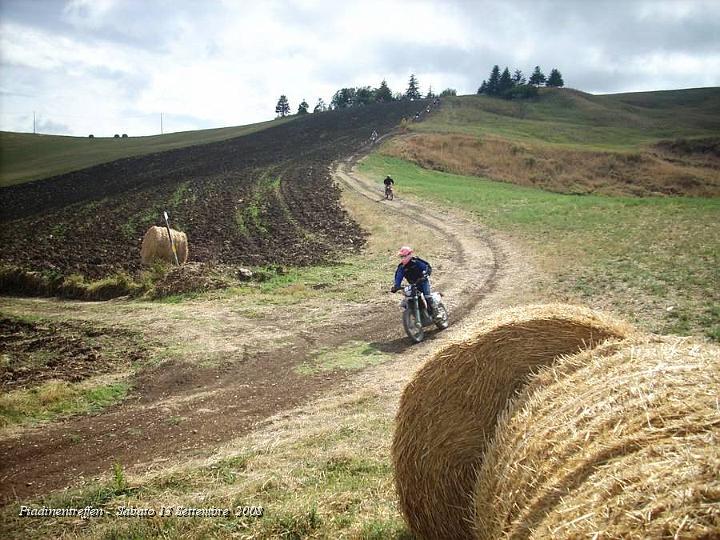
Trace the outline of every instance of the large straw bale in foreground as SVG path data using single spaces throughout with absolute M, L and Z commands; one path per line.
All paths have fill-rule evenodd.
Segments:
M 156 260 L 162 260 L 173 263 L 175 261 L 166 227 L 151 226 L 148 230 L 143 239 L 141 249 L 141 260 L 143 265 L 150 265 Z M 183 264 L 187 261 L 188 255 L 188 241 L 185 233 L 170 228 L 175 246 L 179 263 Z
M 487 442 L 494 432 L 499 413 L 506 409 L 509 400 L 525 383 L 530 373 L 553 362 L 560 355 L 573 354 L 612 338 L 624 338 L 634 332 L 627 324 L 580 307 L 564 305 L 525 306 L 503 312 L 486 324 L 482 332 L 472 340 L 448 346 L 425 364 L 406 387 L 400 402 L 392 451 L 395 470 L 395 481 L 401 507 L 408 525 L 419 537 L 446 539 L 471 537 L 473 533 L 473 492 L 476 476 Z
M 626 343 L 610 356 L 601 348 L 563 360 L 533 379 L 498 425 L 496 437 L 487 450 L 476 485 L 476 524 L 479 539 L 531 538 L 720 538 L 720 348 L 679 338 L 662 338 L 661 342 Z

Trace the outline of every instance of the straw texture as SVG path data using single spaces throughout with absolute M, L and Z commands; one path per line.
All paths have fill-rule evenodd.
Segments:
M 401 508 L 409 527 L 418 537 L 444 539 L 473 537 L 474 531 L 474 507 L 473 496 L 476 478 L 488 442 L 494 433 L 499 414 L 506 409 L 509 401 L 526 383 L 529 375 L 540 368 L 551 364 L 561 355 L 574 354 L 610 339 L 621 339 L 634 334 L 632 327 L 608 316 L 581 307 L 557 304 L 518 308 L 502 312 L 486 324 L 478 336 L 470 340 L 448 346 L 423 366 L 404 390 L 397 415 L 392 452 L 395 469 L 395 482 Z
M 682 338 L 657 338 L 643 342 L 625 342 L 616 347 L 603 347 L 562 360 L 535 377 L 500 421 L 494 441 L 488 448 L 476 483 L 476 531 L 478 539 L 520 538 L 720 538 L 720 348 Z
M 168 235 L 167 229 L 163 227 L 153 226 L 148 229 L 143 239 L 141 249 L 141 260 L 143 265 L 150 265 L 156 260 L 163 260 L 169 262 L 174 263 L 175 261 Z M 170 228 L 176 249 L 178 260 L 181 265 L 187 261 L 188 255 L 188 242 L 186 234 Z

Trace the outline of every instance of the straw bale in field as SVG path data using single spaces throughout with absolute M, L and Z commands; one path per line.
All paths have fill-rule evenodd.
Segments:
M 174 264 L 175 260 L 169 239 L 167 228 L 163 227 L 153 226 L 148 229 L 143 239 L 141 249 L 141 260 L 144 265 L 150 265 L 156 260 L 163 260 Z M 188 243 L 186 233 L 171 229 L 171 231 L 176 250 L 179 263 L 183 264 L 187 261 L 188 255 Z
M 537 376 L 512 405 L 498 426 L 496 437 L 488 448 L 478 476 L 475 495 L 477 538 L 720 538 L 720 348 L 682 338 L 656 338 L 654 342 L 624 343 L 609 357 L 598 349 L 567 358 Z
M 629 325 L 585 308 L 565 305 L 543 305 L 505 310 L 486 323 L 480 334 L 468 341 L 450 345 L 425 364 L 405 389 L 400 402 L 392 451 L 395 470 L 395 482 L 402 511 L 410 528 L 421 538 L 467 538 L 473 535 L 473 492 L 476 475 L 488 440 L 494 432 L 498 416 L 533 371 L 550 364 L 560 355 L 573 354 L 612 338 L 621 339 L 634 332 Z

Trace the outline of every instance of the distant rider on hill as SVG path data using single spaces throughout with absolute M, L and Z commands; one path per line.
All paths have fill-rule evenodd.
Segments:
M 392 185 L 394 184 L 394 180 L 388 175 L 384 180 L 383 182 L 385 186 L 385 194 L 386 198 L 390 195 L 392 194 Z
M 437 319 L 439 315 L 436 311 L 432 296 L 429 278 L 432 272 L 432 267 L 428 262 L 418 257 L 413 256 L 414 252 L 412 248 L 408 246 L 402 246 L 397 254 L 400 258 L 400 263 L 396 270 L 394 284 L 390 291 L 393 293 L 400 290 L 403 279 L 417 286 L 423 294 L 427 303 L 429 312 L 433 317 L 433 319 Z

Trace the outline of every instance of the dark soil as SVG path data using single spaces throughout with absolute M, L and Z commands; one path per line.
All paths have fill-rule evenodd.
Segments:
M 311 264 L 324 259 L 335 244 L 362 246 L 364 239 L 361 229 L 346 216 L 339 203 L 339 190 L 331 183 L 330 164 L 360 147 L 374 128 L 382 135 L 423 106 L 419 102 L 398 102 L 316 114 L 236 139 L 111 162 L 79 171 L 0 190 L 0 244 L 4 263 L 53 275 L 79 274 L 94 280 L 122 271 L 134 273 L 140 270 L 140 245 L 147 227 L 162 224 L 162 211 L 169 211 L 172 226 L 189 234 L 190 261 L 242 265 L 287 264 Z
M 4 391 L 35 386 L 50 379 L 78 382 L 97 374 L 113 372 L 145 357 L 145 348 L 139 344 L 139 336 L 132 332 L 114 328 L 104 328 L 88 322 L 32 322 L 0 316 L 0 387 Z

